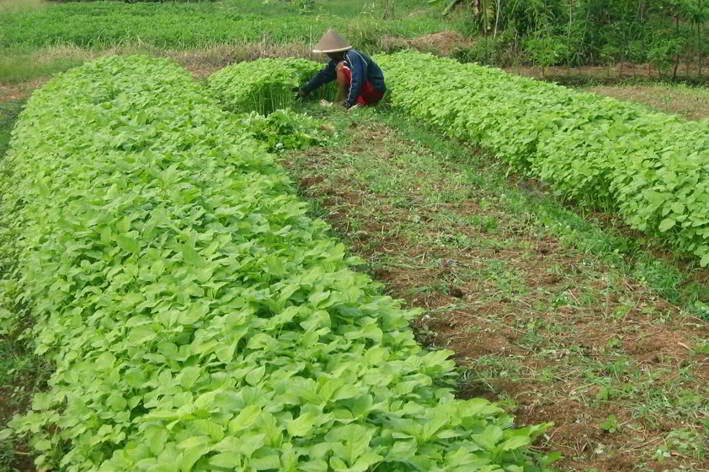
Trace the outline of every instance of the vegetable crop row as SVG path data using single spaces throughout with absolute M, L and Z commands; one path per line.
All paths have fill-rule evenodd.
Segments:
M 342 245 L 331 240 L 324 222 L 309 218 L 285 174 L 264 149 L 241 135 L 243 128 L 178 67 L 166 61 L 139 57 L 112 57 L 93 62 L 58 76 L 32 95 L 16 126 L 10 152 L 0 168 L 0 241 L 11 242 L 16 261 L 11 276 L 2 281 L 4 305 L 22 301 L 32 310 L 37 350 L 57 366 L 46 392 L 35 396 L 31 412 L 12 421 L 13 434 L 27 434 L 43 468 L 66 471 L 368 471 L 536 471 L 526 447 L 546 426 L 513 429 L 512 418 L 484 399 L 455 400 L 451 390 L 453 364 L 447 351 L 426 352 L 417 345 L 408 323 L 414 314 L 382 294 L 368 276 L 354 271 Z M 13 315 L 6 309 L 0 316 L 9 321 Z
M 300 86 L 323 66 L 311 60 L 292 58 L 268 58 L 253 61 L 237 63 L 226 67 L 212 74 L 208 80 L 208 85 L 213 95 L 217 97 L 225 108 L 232 111 L 255 111 L 261 114 L 267 114 L 279 109 L 283 109 L 293 105 L 296 96 L 294 89 Z M 334 91 L 332 87 L 326 87 L 319 92 L 332 95 Z
M 639 106 L 505 73 L 499 70 L 413 52 L 378 56 L 387 74 L 387 81 L 393 90 L 392 102 L 419 119 L 435 126 L 448 134 L 486 148 L 507 161 L 515 168 L 550 184 L 559 195 L 579 202 L 619 212 L 625 222 L 633 228 L 663 238 L 680 251 L 697 255 L 702 266 L 709 265 L 709 120 L 687 122 L 670 115 L 652 112 Z

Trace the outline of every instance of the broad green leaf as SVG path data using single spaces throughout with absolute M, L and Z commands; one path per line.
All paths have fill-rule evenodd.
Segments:
M 524 435 L 524 436 L 520 435 L 518 436 L 514 436 L 502 442 L 500 446 L 502 450 L 507 451 L 518 449 L 525 446 L 529 445 L 531 441 L 531 437 Z
M 140 246 L 138 241 L 128 236 L 122 235 L 116 235 L 116 241 L 121 248 L 126 251 L 137 255 L 140 251 Z
M 658 228 L 660 232 L 665 232 L 672 228 L 676 224 L 676 220 L 673 218 L 664 218 L 666 219 L 662 220 Z
M 245 378 L 246 382 L 251 385 L 255 385 L 261 381 L 265 374 L 266 370 L 265 366 L 260 366 L 248 373 Z
M 287 423 L 287 429 L 289 434 L 294 437 L 300 437 L 307 436 L 316 424 L 318 421 L 318 414 L 309 412 L 301 415 Z
M 447 351 L 427 352 L 416 344 L 409 324 L 416 312 L 402 310 L 398 302 L 382 295 L 368 275 L 351 270 L 356 262 L 294 192 L 287 173 L 266 150 L 312 144 L 319 122 L 293 112 L 235 116 L 221 109 L 216 100 L 237 107 L 255 103 L 265 111 L 291 102 L 291 89 L 322 67 L 303 59 L 278 59 L 240 63 L 217 73 L 204 87 L 173 62 L 142 56 L 110 56 L 60 74 L 33 94 L 14 130 L 12 149 L 0 163 L 0 241 L 10 241 L 6 254 L 14 269 L 0 291 L 30 310 L 38 350 L 56 365 L 46 392 L 37 394 L 31 411 L 11 422 L 12 430 L 40 448 L 37 464 L 46 470 L 165 471 L 227 469 L 315 471 L 331 467 L 351 471 L 393 467 L 427 470 L 499 470 L 513 466 L 535 468 L 525 442 L 542 430 L 521 429 L 511 436 L 512 418 L 488 401 L 456 401 L 449 386 L 454 366 Z M 594 117 L 578 118 L 545 94 L 513 92 L 523 82 L 485 69 L 469 69 L 455 62 L 409 53 L 387 75 L 397 84 L 396 105 L 414 107 L 422 122 L 433 120 L 454 137 L 469 138 L 501 155 L 532 165 L 552 139 L 567 139 L 563 130 L 584 129 L 596 137 L 625 135 L 627 129 Z M 633 175 L 613 176 L 613 195 L 623 196 L 621 210 L 635 225 L 656 226 L 666 209 L 678 210 L 673 189 L 699 189 L 693 173 L 654 166 L 643 171 L 641 161 Z M 558 165 L 532 170 L 549 173 L 562 186 L 569 174 L 584 186 L 581 192 L 571 182 L 562 195 L 612 195 L 594 187 L 604 177 L 603 149 L 570 146 L 573 152 L 557 153 Z M 696 205 L 684 201 L 673 232 L 702 256 Z M 667 160 L 690 166 L 691 155 L 669 147 Z M 397 71 L 414 67 L 433 79 L 430 83 Z M 651 185 L 634 177 L 654 173 L 668 177 Z M 520 130 L 510 137 L 502 125 L 520 122 Z M 3 305 L 0 312 L 3 321 L 16 315 Z M 638 153 L 629 148 L 628 163 L 636 162 Z M 535 102 L 545 110 L 526 113 Z M 503 77 L 512 81 L 510 87 L 499 87 Z M 585 156 L 569 163 L 564 156 Z
M 225 468 L 227 469 L 236 470 L 242 467 L 242 463 L 243 456 L 240 454 L 232 452 L 225 452 L 216 455 L 210 458 L 209 462 L 212 466 Z
M 236 417 L 229 422 L 229 431 L 232 433 L 236 433 L 252 426 L 260 414 L 261 412 L 261 407 L 254 405 L 249 405 L 244 408 Z

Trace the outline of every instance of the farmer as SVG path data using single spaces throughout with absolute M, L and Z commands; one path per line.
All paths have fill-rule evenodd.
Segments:
M 300 96 L 305 97 L 320 86 L 335 80 L 338 86 L 338 99 L 344 99 L 343 105 L 348 109 L 359 106 L 374 105 L 382 99 L 386 90 L 383 73 L 379 66 L 368 56 L 356 50 L 341 36 L 330 28 L 322 37 L 312 52 L 326 54 L 330 59 L 327 65 L 306 84 L 297 91 Z

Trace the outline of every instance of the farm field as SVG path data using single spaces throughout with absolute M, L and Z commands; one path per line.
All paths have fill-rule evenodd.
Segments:
M 709 158 L 706 88 L 672 83 L 631 82 L 567 88 L 444 57 L 476 43 L 463 9 L 446 18 L 424 1 L 265 2 L 248 0 L 167 4 L 3 2 L 0 9 L 0 219 L 0 472 L 61 470 L 524 471 L 707 471 L 709 270 L 707 222 Z M 335 25 L 383 66 L 391 93 L 380 107 L 349 112 L 317 103 L 335 96 L 330 88 L 303 102 L 291 91 L 319 68 L 308 48 L 328 25 Z
M 453 399 L 451 352 L 421 350 L 408 324 L 417 312 L 401 309 L 398 302 L 380 294 L 369 276 L 352 270 L 358 261 L 346 255 L 343 245 L 328 237 L 326 224 L 305 214 L 306 207 L 295 199 L 282 168 L 179 66 L 147 57 L 106 58 L 68 72 L 35 92 L 16 127 L 11 149 L 5 158 L 4 173 L 14 178 L 3 182 L 5 261 L 4 330 L 21 324 L 20 311 L 32 311 L 37 355 L 45 354 L 55 365 L 47 393 L 35 393 L 31 412 L 9 423 L 16 436 L 29 436 L 40 468 L 131 470 L 366 470 L 380 464 L 393 470 L 462 470 L 513 466 L 521 470 L 542 470 L 545 457 L 531 456 L 526 447 L 549 426 L 544 423 L 516 429 L 505 410 L 483 399 Z M 48 261 L 54 268 L 47 270 L 37 260 Z M 54 110 L 70 110 L 70 114 L 56 115 Z
M 332 26 L 337 27 L 363 47 L 373 50 L 387 48 L 388 40 L 396 42 L 445 30 L 460 28 L 459 22 L 444 20 L 416 0 L 406 0 L 391 7 L 392 19 L 383 19 L 377 5 L 355 0 L 332 2 L 319 2 L 311 9 L 303 9 L 285 1 L 264 2 L 260 0 L 228 0 L 223 2 L 171 3 L 144 3 L 130 4 L 118 1 L 83 2 L 52 4 L 31 3 L 25 7 L 0 9 L 0 83 L 18 83 L 49 75 L 105 54 L 145 53 L 173 58 L 188 66 L 221 67 L 232 62 L 266 56 L 311 55 L 306 45 L 314 43 L 325 28 Z
M 564 453 L 559 470 L 682 470 L 703 470 L 706 465 L 701 447 L 706 393 L 705 323 L 683 310 L 682 302 L 694 297 L 688 293 L 669 293 L 692 282 L 663 277 L 682 273 L 638 249 L 630 238 L 608 230 L 604 223 L 587 214 L 585 219 L 520 181 L 511 186 L 504 167 L 487 159 L 488 155 L 445 139 L 396 114 L 385 117 L 372 115 L 363 120 L 340 115 L 337 129 L 347 129 L 347 145 L 330 148 L 315 147 L 287 154 L 284 165 L 297 177 L 302 193 L 315 201 L 318 210 L 368 263 L 368 269 L 386 283 L 387 292 L 427 311 L 415 324 L 420 339 L 430 345 L 453 349 L 464 374 L 461 395 L 483 396 L 503 402 L 520 422 L 535 422 L 544 417 L 556 424 L 540 445 Z M 694 281 L 695 289 L 706 285 L 706 273 Z

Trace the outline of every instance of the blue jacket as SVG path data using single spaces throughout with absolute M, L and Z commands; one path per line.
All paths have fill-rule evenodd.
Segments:
M 367 55 L 352 49 L 346 52 L 344 59 L 345 63 L 349 66 L 352 72 L 352 79 L 349 92 L 346 101 L 346 105 L 350 107 L 354 105 L 363 85 L 367 79 L 370 81 L 375 89 L 383 93 L 386 91 L 383 72 L 379 66 Z M 321 86 L 336 79 L 336 67 L 338 62 L 335 60 L 330 60 L 330 62 L 307 83 L 302 89 L 305 93 L 309 93 Z

